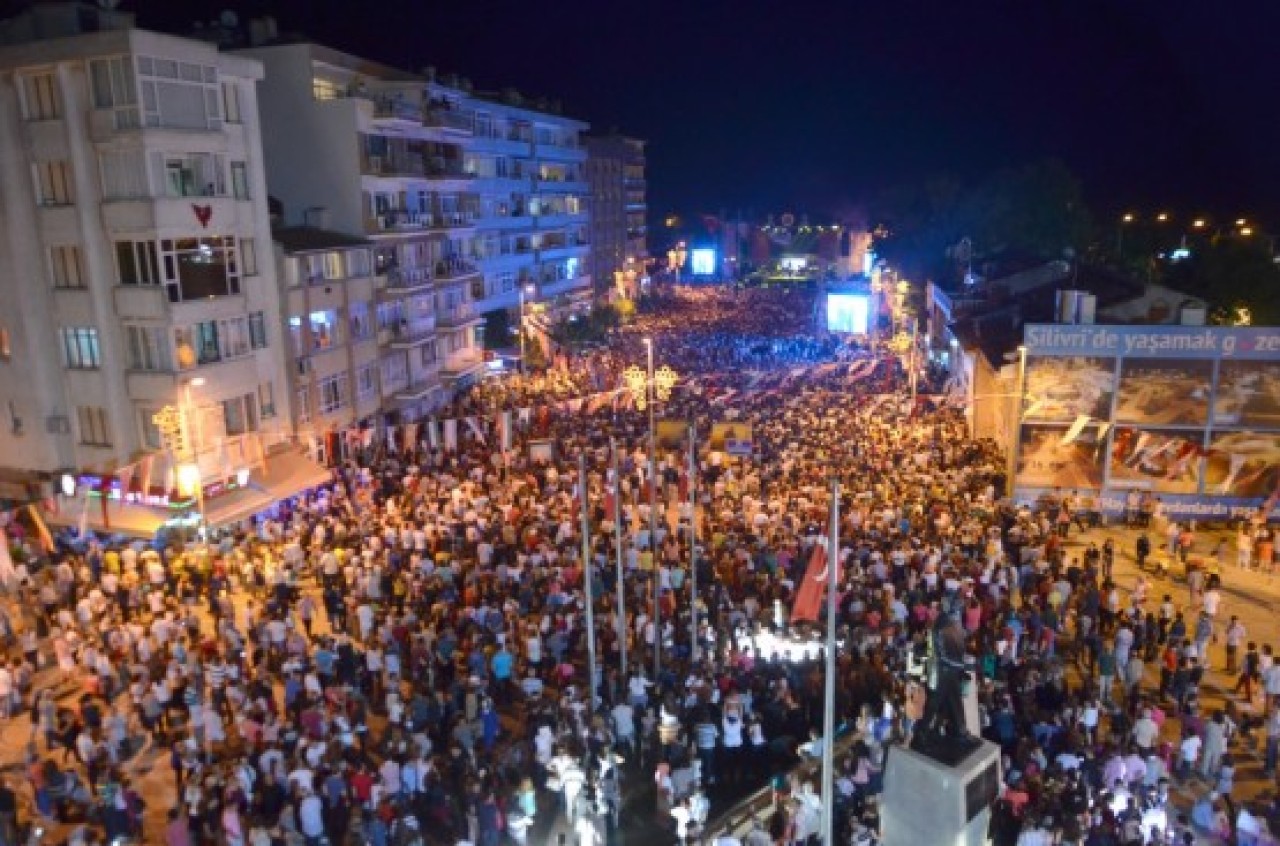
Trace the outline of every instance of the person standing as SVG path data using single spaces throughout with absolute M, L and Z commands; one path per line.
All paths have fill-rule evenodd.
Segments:
M 1228 624 L 1225 633 L 1226 666 L 1225 671 L 1229 673 L 1235 673 L 1238 668 L 1238 658 L 1240 646 L 1244 643 L 1247 636 L 1246 628 L 1236 615 L 1232 615 Z

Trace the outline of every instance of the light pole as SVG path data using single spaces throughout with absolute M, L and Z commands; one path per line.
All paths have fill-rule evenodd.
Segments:
M 203 386 L 206 380 L 198 376 L 182 381 L 183 393 L 181 409 L 181 417 L 186 433 L 185 441 L 187 449 L 190 454 L 190 463 L 178 468 L 179 481 L 185 485 L 194 488 L 197 504 L 200 525 L 202 530 L 205 522 L 205 510 L 203 492 L 203 477 L 200 467 L 200 451 L 203 444 L 203 435 L 198 410 L 192 401 L 192 389 Z
M 1123 258 L 1123 241 L 1125 225 L 1132 223 L 1135 219 L 1135 215 L 1131 213 L 1126 213 L 1121 217 L 1117 232 L 1117 253 L 1119 257 Z
M 655 372 L 653 341 L 651 337 L 645 337 L 647 370 L 643 371 L 635 365 L 629 367 L 622 373 L 628 389 L 635 401 L 638 411 L 648 409 L 649 516 L 649 544 L 652 560 L 654 615 L 654 678 L 655 682 L 660 671 L 662 642 L 661 631 L 661 584 L 656 535 L 657 508 L 656 439 L 655 405 L 657 401 L 668 399 L 679 375 L 668 366 L 664 365 Z
M 580 502 L 582 542 L 581 543 L 585 598 L 585 616 L 588 652 L 588 708 L 593 714 L 596 707 L 597 669 L 596 646 L 594 615 L 594 596 L 592 574 L 593 565 L 590 555 L 590 542 L 588 512 L 588 488 L 586 472 L 586 454 L 584 449 L 579 455 L 579 498 Z
M 621 678 L 627 679 L 627 645 L 628 633 L 625 606 L 625 589 L 622 538 L 622 510 L 620 477 L 617 446 L 613 438 L 610 438 L 610 445 L 614 491 L 614 514 L 616 569 L 616 585 L 618 606 L 617 613 L 617 622 L 620 651 Z
M 688 529 L 689 535 L 691 594 L 691 661 L 696 665 L 699 659 L 698 590 L 698 569 L 696 535 L 696 496 L 695 492 L 696 466 L 696 423 L 691 420 L 688 429 L 688 496 L 690 525 Z
M 1010 408 L 1008 429 L 1009 433 L 1009 442 L 1007 452 L 1007 489 L 1008 495 L 1012 499 L 1014 493 L 1020 431 L 1020 424 L 1025 386 L 1027 350 L 1025 345 L 1019 345 L 1018 350 L 1018 364 L 1017 379 Z

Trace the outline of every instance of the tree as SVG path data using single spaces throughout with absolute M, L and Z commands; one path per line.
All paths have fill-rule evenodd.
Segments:
M 1005 251 L 1023 252 L 1048 258 L 1061 258 L 1068 248 L 1080 252 L 1090 243 L 1092 223 L 1078 178 L 1059 160 L 1050 159 L 1018 167 L 1002 169 L 969 186 L 951 177 L 936 177 L 914 186 L 904 186 L 885 193 L 873 207 L 873 218 L 884 227 L 875 250 L 909 278 L 931 278 L 944 283 L 960 280 L 966 268 L 957 246 L 967 237 L 977 257 Z
M 1247 308 L 1255 325 L 1276 325 L 1280 320 L 1280 269 L 1260 242 L 1241 237 L 1218 237 L 1193 247 L 1188 258 L 1169 264 L 1164 279 L 1171 288 L 1207 300 L 1216 322 L 1233 322 L 1237 308 Z

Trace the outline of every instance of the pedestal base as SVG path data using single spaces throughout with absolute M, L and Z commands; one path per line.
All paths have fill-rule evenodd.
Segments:
M 946 761 L 900 746 L 890 747 L 886 765 L 884 790 L 881 799 L 880 814 L 883 846 L 982 846 L 986 841 L 991 807 L 1000 790 L 1000 749 L 994 744 L 983 740 L 968 750 L 959 752 Z

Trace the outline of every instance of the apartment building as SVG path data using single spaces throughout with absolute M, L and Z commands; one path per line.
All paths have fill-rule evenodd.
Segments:
M 0 264 L 0 394 L 5 408 L 0 433 L 0 466 L 31 495 L 55 487 L 74 497 L 76 477 L 122 501 L 144 500 L 163 509 L 175 485 L 175 460 L 199 467 L 201 499 L 211 518 L 241 514 L 259 500 L 233 491 L 253 483 L 274 496 L 288 496 L 308 472 L 304 464 L 275 472 L 265 449 L 288 436 L 291 413 L 282 345 L 278 284 L 272 250 L 256 86 L 263 76 L 260 62 L 221 53 L 209 44 L 136 29 L 131 14 L 68 2 L 41 3 L 0 24 L 0 229 L 5 259 Z M 161 434 L 155 415 L 167 406 L 180 410 L 179 455 Z M 123 491 L 115 472 L 150 454 L 148 486 L 135 471 Z
M 284 293 L 286 348 L 290 364 L 289 389 L 292 400 L 292 426 L 303 441 L 313 445 L 324 444 L 324 435 L 374 420 L 381 408 L 379 343 L 376 312 L 379 278 L 375 271 L 375 245 L 371 240 L 308 226 L 279 227 L 273 232 Z M 388 384 L 399 385 L 392 394 L 410 389 L 405 377 Z
M 589 136 L 584 140 L 587 151 L 586 171 L 590 189 L 590 206 L 591 274 L 597 293 L 634 298 L 646 273 L 647 249 L 647 208 L 645 166 L 645 141 L 612 133 L 604 136 Z
M 381 408 L 392 419 L 412 420 L 425 415 L 485 372 L 484 346 L 515 346 L 515 338 L 485 338 L 485 315 L 503 310 L 516 319 L 494 323 L 517 326 L 522 297 L 532 311 L 564 311 L 589 306 L 591 289 L 586 259 L 589 251 L 583 150 L 578 138 L 588 125 L 540 109 L 510 92 L 493 97 L 475 93 L 462 81 L 408 73 L 312 43 L 266 44 L 235 52 L 262 62 L 267 74 L 260 88 L 266 131 L 264 142 L 271 194 L 283 204 L 286 221 L 295 225 L 306 215 L 322 229 L 367 238 L 373 243 Z

